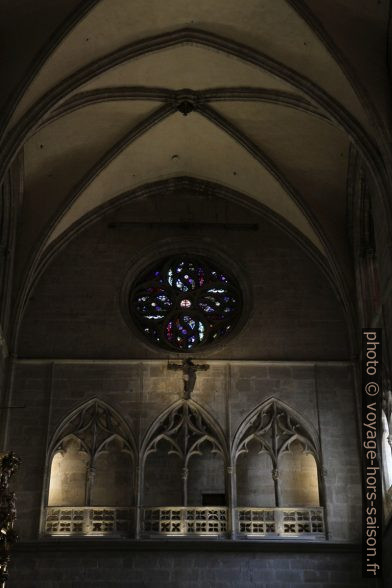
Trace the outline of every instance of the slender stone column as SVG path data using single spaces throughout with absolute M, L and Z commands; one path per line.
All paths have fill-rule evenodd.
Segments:
M 88 467 L 87 473 L 86 494 L 86 504 L 87 506 L 91 506 L 91 497 L 92 491 L 94 484 L 96 472 L 96 469 L 94 464 L 93 464 Z
M 136 539 L 140 539 L 142 523 L 142 499 L 144 471 L 144 467 L 136 466 L 135 470 L 135 474 L 136 480 L 135 479 L 136 497 Z
M 236 513 L 235 509 L 237 500 L 236 494 L 235 481 L 235 469 L 229 465 L 226 470 L 226 485 L 228 497 L 227 503 L 228 509 L 228 534 L 231 539 L 235 539 L 236 533 Z
M 275 499 L 276 507 L 280 507 L 281 500 L 280 500 L 279 479 L 279 472 L 277 468 L 272 469 L 272 478 L 274 482 Z
M 184 467 L 182 470 L 183 490 L 183 505 L 184 507 L 188 506 L 188 477 L 189 471 L 187 467 Z

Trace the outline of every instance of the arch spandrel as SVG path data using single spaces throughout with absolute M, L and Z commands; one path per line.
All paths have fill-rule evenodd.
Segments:
M 71 414 L 64 418 L 54 434 L 48 451 L 52 453 L 57 451 L 64 439 L 71 437 L 79 440 L 85 450 L 92 459 L 101 452 L 105 450 L 106 446 L 115 438 L 122 442 L 124 450 L 130 454 L 134 460 L 137 455 L 136 444 L 132 433 L 129 427 L 122 417 L 110 406 L 106 403 L 95 398 L 85 403 L 74 410 Z
M 247 453 L 247 444 L 254 440 L 260 444 L 260 449 L 269 453 L 276 467 L 280 455 L 290 450 L 290 444 L 297 440 L 303 445 L 305 451 L 313 454 L 316 460 L 320 462 L 320 451 L 318 434 L 312 425 L 305 420 L 299 413 L 281 401 L 272 397 L 255 408 L 241 423 L 235 435 L 232 446 L 232 456 L 234 463 L 240 453 Z
M 141 448 L 141 461 L 145 461 L 149 454 L 155 452 L 157 447 L 161 440 L 165 440 L 170 446 L 169 452 L 176 454 L 184 463 L 184 468 L 193 454 L 200 454 L 200 446 L 205 443 L 210 443 L 212 452 L 220 453 L 227 462 L 228 455 L 225 436 L 218 422 L 200 405 L 192 400 L 179 400 L 173 404 L 160 415 L 153 422 L 147 432 Z

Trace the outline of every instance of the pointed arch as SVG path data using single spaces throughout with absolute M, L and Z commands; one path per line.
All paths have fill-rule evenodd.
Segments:
M 190 505 L 201 506 L 205 495 L 210 491 L 218 494 L 226 500 L 227 487 L 226 474 L 228 463 L 227 445 L 223 431 L 215 419 L 194 400 L 182 399 L 172 404 L 154 420 L 147 432 L 142 446 L 140 459 L 142 475 L 140 490 L 144 502 L 149 506 L 167 506 L 168 504 L 186 507 Z M 159 494 L 156 490 L 156 479 L 160 479 Z M 208 473 L 214 470 L 213 483 Z M 160 504 L 151 504 L 156 501 Z
M 154 452 L 159 442 L 164 439 L 170 443 L 178 455 L 187 461 L 195 452 L 199 450 L 200 445 L 206 441 L 210 442 L 214 445 L 214 449 L 221 453 L 226 463 L 228 463 L 228 451 L 225 436 L 221 427 L 214 417 L 199 404 L 192 400 L 186 400 L 182 399 L 175 402 L 159 415 L 150 426 L 145 436 L 141 449 L 141 461 L 145 462 L 145 460 L 149 453 Z M 190 427 L 196 439 L 192 439 L 193 443 L 180 447 L 178 442 L 174 438 L 184 426 Z
M 238 428 L 233 440 L 232 447 L 233 464 L 240 453 L 247 452 L 247 444 L 253 439 L 257 440 L 260 444 L 262 448 L 271 452 L 271 456 L 276 462 L 280 454 L 285 453 L 293 441 L 297 440 L 304 444 L 305 450 L 313 454 L 318 464 L 320 463 L 320 443 L 318 434 L 315 428 L 294 409 L 284 402 L 274 397 L 271 397 L 257 406 L 254 410 L 247 415 Z M 275 423 L 280 428 L 284 438 L 280 444 L 275 449 L 266 437 Z
M 71 435 L 79 439 L 91 457 L 94 458 L 115 436 L 124 443 L 124 450 L 131 454 L 132 457 L 135 461 L 137 454 L 136 443 L 132 431 L 121 415 L 112 407 L 112 406 L 95 397 L 79 406 L 63 419 L 53 435 L 52 440 L 48 448 L 48 455 L 50 459 L 65 438 Z M 92 438 L 88 441 L 84 438 L 91 427 L 96 430 Z
M 119 507 L 129 506 L 134 500 L 135 474 L 137 459 L 137 451 L 134 437 L 127 423 L 115 409 L 105 402 L 96 398 L 92 398 L 78 407 L 63 419 L 57 428 L 48 447 L 47 472 L 45 503 L 52 507 L 75 507 L 82 508 L 97 505 Z M 113 484 L 114 479 L 120 482 Z
M 232 462 L 236 473 L 238 498 L 250 502 L 254 502 L 253 506 L 264 507 L 264 506 L 275 507 L 319 506 L 321 485 L 320 472 L 321 468 L 319 439 L 316 430 L 299 413 L 280 400 L 272 397 L 256 407 L 244 420 L 239 427 L 233 441 L 232 450 Z

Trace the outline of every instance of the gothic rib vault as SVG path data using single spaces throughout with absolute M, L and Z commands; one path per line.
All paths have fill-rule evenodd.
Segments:
M 50 11 L 43 1 L 35 10 L 57 32 L 45 43 L 41 34 L 42 51 L 28 67 L 28 52 L 15 59 L 17 69 L 26 71 L 6 112 L 1 153 L 4 170 L 24 146 L 24 204 L 22 212 L 23 238 L 19 249 L 15 277 L 16 314 L 15 343 L 19 321 L 34 282 L 50 256 L 82 222 L 117 197 L 159 180 L 181 176 L 211 181 L 234 190 L 269 209 L 291 227 L 303 241 L 321 255 L 345 309 L 349 325 L 353 320 L 353 278 L 346 232 L 346 189 L 350 157 L 358 151 L 381 193 L 386 175 L 375 163 L 384 139 L 379 131 L 386 117 L 378 100 L 386 83 L 375 69 L 371 85 L 361 77 L 368 65 L 351 62 L 342 46 L 344 32 L 323 26 L 322 18 L 326 18 L 322 2 L 313 4 L 314 14 L 303 3 L 280 0 L 273 2 L 249 2 L 246 10 L 239 9 L 237 2 L 226 3 L 223 11 L 218 3 L 203 2 L 196 8 L 189 2 L 170 2 L 170 9 L 162 10 L 156 2 L 131 4 L 123 0 L 82 3 L 68 14 L 66 5 Z M 376 60 L 381 49 L 375 38 L 385 23 L 385 7 L 378 7 L 368 34 L 373 54 L 366 58 Z M 15 27 L 24 27 L 27 15 L 8 8 L 3 9 Z M 27 35 L 20 44 L 31 48 L 39 41 Z M 365 2 L 359 12 L 363 20 L 367 16 Z M 363 22 L 358 19 L 358 33 L 351 38 L 354 44 Z M 345 11 L 355 10 L 346 2 Z
M 263 401 L 275 416 L 284 406 L 311 425 L 313 435 L 303 435 L 305 449 L 313 453 L 320 478 L 320 510 L 329 507 L 316 538 L 357 540 L 354 514 L 360 480 L 357 464 L 355 377 L 360 324 L 382 326 L 388 340 L 392 325 L 391 288 L 391 117 L 388 31 L 390 4 L 387 0 L 224 0 L 134 0 L 40 0 L 36 2 L 4 2 L 0 12 L 5 47 L 1 63 L 0 175 L 3 186 L 5 259 L 0 292 L 1 344 L 4 356 L 2 405 L 36 402 L 38 444 L 25 471 L 40 474 L 22 498 L 22 530 L 32 539 L 46 507 L 57 509 L 42 490 L 42 479 L 48 487 L 50 438 L 80 451 L 72 435 L 55 437 L 56 426 L 79 408 L 100 401 L 120 419 L 119 407 L 123 407 L 135 456 L 149 432 L 159 430 L 162 415 L 191 422 L 200 407 L 217 419 L 228 448 L 239 430 L 245 435 L 243 456 L 255 440 L 265 449 L 264 438 L 251 428 L 264 427 Z M 135 276 L 158 260 L 185 253 L 186 249 L 232 271 L 244 295 L 245 314 L 237 335 L 199 357 L 213 366 L 195 392 L 196 405 L 178 400 L 178 382 L 170 379 L 163 360 L 175 351 L 150 349 L 133 336 L 128 290 Z M 2 414 L 0 442 L 24 445 L 17 435 L 18 415 Z M 142 523 L 142 503 L 138 503 L 137 527 L 147 522 L 155 533 L 163 504 L 152 506 Z M 334 462 L 356 497 L 342 506 L 338 476 L 332 482 Z M 279 494 L 275 452 L 269 492 Z M 267 527 L 242 513 L 242 529 Z M 333 458 L 344 431 L 348 431 L 345 455 Z M 168 525 L 195 527 L 194 520 L 177 522 L 181 507 Z M 288 417 L 286 431 L 298 432 L 299 422 Z M 155 479 L 150 471 L 146 489 L 153 495 Z M 230 526 L 222 519 L 222 537 Z M 165 453 L 156 452 L 154 467 Z M 234 467 L 225 462 L 229 479 Z M 96 282 L 89 284 L 88 266 Z M 230 232 L 236 222 L 239 235 Z M 246 465 L 238 468 L 247 477 Z

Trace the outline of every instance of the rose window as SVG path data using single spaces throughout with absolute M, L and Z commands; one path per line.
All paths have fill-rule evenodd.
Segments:
M 152 342 L 171 350 L 186 352 L 223 338 L 232 330 L 239 316 L 242 305 L 242 297 L 237 283 L 229 274 L 201 258 L 191 257 L 175 257 L 160 263 L 152 270 L 142 273 L 132 287 L 130 299 L 131 314 L 142 333 Z

